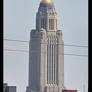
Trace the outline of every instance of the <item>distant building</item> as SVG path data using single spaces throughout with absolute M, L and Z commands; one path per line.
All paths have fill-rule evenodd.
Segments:
M 64 90 L 61 92 L 77 92 L 77 90 Z
M 5 91 L 8 84 L 6 83 L 4 83 L 3 88 L 3 92 L 7 92 Z
M 8 86 L 8 84 L 6 83 L 4 83 L 3 90 L 3 92 L 16 92 L 16 86 Z

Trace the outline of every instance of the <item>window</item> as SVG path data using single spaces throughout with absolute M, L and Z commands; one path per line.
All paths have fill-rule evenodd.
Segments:
M 54 19 L 49 19 L 49 30 L 54 30 Z
M 41 20 L 41 28 L 47 29 L 46 28 L 46 20 L 47 19 L 43 18 Z

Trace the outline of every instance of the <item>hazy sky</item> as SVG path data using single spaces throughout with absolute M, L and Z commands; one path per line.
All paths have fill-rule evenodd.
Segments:
M 63 34 L 64 44 L 81 45 L 88 45 L 88 0 L 53 0 L 56 10 L 58 14 L 58 29 L 62 29 L 63 30 Z M 40 0 L 4 0 L 4 38 L 7 39 L 25 40 L 29 40 L 30 36 L 30 31 L 31 29 L 35 29 L 36 13 L 38 9 L 40 2 Z M 6 82 L 10 85 L 16 85 L 17 87 L 17 92 L 24 92 L 26 91 L 26 87 L 28 84 L 28 69 L 29 55 L 28 53 L 14 52 L 4 51 L 4 82 Z M 64 63 L 65 61 L 64 68 L 65 84 L 66 88 L 71 89 L 77 89 L 78 91 L 79 92 L 83 92 L 83 84 L 85 84 L 85 92 L 89 92 L 87 91 L 88 85 L 88 57 L 71 56 L 65 55 L 64 58 Z M 4 44 L 5 49 L 13 49 L 24 50 L 28 50 L 29 46 L 29 44 L 27 43 L 13 42 L 5 41 Z M 67 54 L 80 54 L 87 55 L 88 53 L 88 48 L 76 47 L 65 47 L 64 49 L 64 53 Z

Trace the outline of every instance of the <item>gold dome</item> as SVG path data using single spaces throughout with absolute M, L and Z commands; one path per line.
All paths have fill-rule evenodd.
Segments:
M 47 4 L 53 3 L 52 2 L 52 0 L 43 0 L 41 1 Z
M 53 0 L 42 0 L 40 4 L 40 7 L 54 7 L 54 5 L 52 1 Z

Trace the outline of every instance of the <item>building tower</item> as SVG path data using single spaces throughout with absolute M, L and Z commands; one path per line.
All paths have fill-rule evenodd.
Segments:
M 57 14 L 54 5 L 55 4 L 51 1 L 53 0 L 42 0 L 39 7 L 38 11 L 36 15 L 36 29 L 32 30 L 31 30 L 30 34 L 29 51 L 29 75 L 28 86 L 26 92 L 62 92 L 62 89 L 64 89 L 64 54 L 64 46 L 62 30 L 58 30 L 57 27 Z

